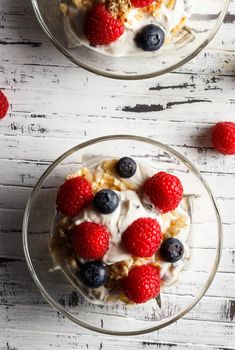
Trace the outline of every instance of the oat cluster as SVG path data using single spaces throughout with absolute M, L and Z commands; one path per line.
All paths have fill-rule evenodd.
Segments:
M 108 189 L 120 191 L 133 190 L 137 190 L 136 186 L 132 183 L 127 180 L 120 178 L 117 174 L 115 169 L 116 167 L 117 160 L 106 160 L 101 163 L 98 169 L 94 173 L 90 172 L 88 168 L 83 168 L 78 170 L 78 171 L 68 175 L 66 179 L 70 179 L 78 176 L 82 176 L 86 178 L 92 185 L 93 194 L 103 189 Z
M 106 0 L 105 2 L 107 8 L 114 18 L 118 18 L 119 19 L 123 22 L 125 22 L 127 18 L 127 16 L 131 7 L 131 1 L 129 0 Z

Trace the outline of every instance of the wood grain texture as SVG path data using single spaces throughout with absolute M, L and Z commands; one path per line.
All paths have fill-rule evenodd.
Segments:
M 55 49 L 41 30 L 28 0 L 0 0 L 0 88 L 4 90 L 10 101 L 10 113 L 0 124 L 0 350 L 28 350 L 67 349 L 114 350 L 118 349 L 153 350 L 189 349 L 204 350 L 235 350 L 235 220 L 234 215 L 235 193 L 235 158 L 219 156 L 212 148 L 210 137 L 211 128 L 216 121 L 235 120 L 235 0 L 231 1 L 228 13 L 220 30 L 208 47 L 190 62 L 176 71 L 162 77 L 136 82 L 115 81 L 96 76 L 76 67 Z M 21 238 L 21 228 L 24 208 L 28 197 L 36 182 L 51 162 L 62 153 L 78 143 L 103 135 L 126 132 L 147 136 L 172 146 L 191 160 L 199 168 L 215 194 L 221 211 L 224 230 L 224 248 L 219 270 L 213 283 L 203 300 L 181 320 L 161 331 L 139 337 L 127 338 L 123 337 L 115 338 L 100 336 L 81 328 L 66 320 L 46 303 L 33 283 L 24 260 Z M 200 267 L 203 271 L 203 263 L 213 254 L 213 249 L 206 249 L 208 244 L 213 247 L 212 242 L 207 242 L 206 233 L 203 245 L 196 248 L 203 258 Z M 38 244 L 35 251 L 39 259 L 43 252 L 38 234 Z

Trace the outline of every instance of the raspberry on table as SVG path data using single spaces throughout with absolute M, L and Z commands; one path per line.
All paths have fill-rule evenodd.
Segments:
M 96 45 L 107 45 L 117 40 L 124 32 L 124 27 L 119 19 L 115 19 L 106 8 L 104 4 L 100 3 L 94 5 L 88 12 L 85 22 L 84 28 L 84 32 L 87 38 L 91 44 Z
M 140 266 L 136 266 L 131 269 L 127 277 L 126 277 L 121 281 L 122 289 L 127 298 L 132 302 L 137 303 L 144 303 L 149 300 L 157 296 L 160 292 L 160 273 L 159 269 L 151 265 L 142 265 Z
M 72 246 L 76 254 L 81 258 L 85 260 L 97 260 L 102 258 L 108 249 L 109 245 L 109 240 L 111 235 L 105 226 L 92 222 L 85 221 L 80 224 L 76 226 L 73 232 L 71 240 L 72 240 Z
M 212 131 L 212 142 L 213 146 L 216 150 L 222 154 L 227 155 L 235 155 L 235 123 L 231 122 L 218 122 L 214 127 Z
M 132 223 L 125 231 L 122 236 L 122 243 L 126 250 L 133 255 L 140 257 L 151 257 L 158 249 L 160 245 L 162 239 L 162 235 L 160 226 L 156 219 L 148 218 L 139 218 Z
M 0 90 L 0 119 L 3 119 L 6 115 L 8 111 L 9 107 L 9 103 L 7 98 L 5 94 Z
M 182 199 L 183 195 L 183 188 L 181 183 L 179 179 L 175 176 L 165 172 L 160 172 L 145 181 L 143 189 L 144 193 L 154 205 L 159 212 L 165 213 L 174 210 L 179 204 Z
M 80 210 L 89 205 L 93 198 L 92 187 L 90 183 L 84 178 L 80 176 L 66 180 L 64 184 L 60 186 L 59 190 L 58 190 L 56 202 L 57 206 L 61 213 L 69 217 L 72 217 L 78 214 Z

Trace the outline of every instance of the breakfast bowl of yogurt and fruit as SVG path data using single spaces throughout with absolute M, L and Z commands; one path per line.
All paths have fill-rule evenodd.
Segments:
M 140 79 L 157 76 L 174 70 L 194 57 L 204 47 L 211 41 L 222 23 L 229 4 L 229 0 L 49 0 L 31 0 L 38 19 L 42 27 L 55 45 L 63 54 L 77 65 L 95 73 L 112 78 L 127 79 Z
M 39 180 L 30 196 L 25 212 L 23 227 L 23 241 L 27 264 L 35 282 L 45 299 L 60 313 L 80 326 L 99 332 L 116 335 L 137 335 L 162 328 L 184 316 L 203 296 L 212 282 L 217 269 L 221 253 L 222 235 L 220 216 L 213 196 L 207 184 L 195 167 L 183 156 L 169 147 L 151 139 L 128 135 L 117 135 L 98 138 L 79 145 L 68 151 L 51 164 Z

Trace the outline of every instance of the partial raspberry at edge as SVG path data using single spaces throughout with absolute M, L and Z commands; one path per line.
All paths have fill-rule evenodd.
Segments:
M 154 205 L 159 212 L 165 213 L 174 210 L 179 204 L 182 199 L 183 195 L 183 188 L 181 183 L 179 179 L 175 176 L 165 172 L 160 172 L 145 181 L 143 189 L 144 193 Z
M 235 123 L 231 122 L 218 122 L 214 127 L 212 131 L 212 142 L 213 146 L 216 150 L 222 154 L 227 155 L 235 155 Z
M 162 235 L 160 226 L 156 219 L 148 218 L 139 218 L 132 223 L 125 231 L 122 236 L 122 243 L 125 248 L 129 253 L 138 257 L 151 257 L 158 249 L 160 245 L 162 239 Z
M 0 119 L 3 119 L 6 115 L 8 111 L 9 105 L 8 99 L 7 98 L 4 93 L 0 90 Z
M 57 206 L 61 213 L 69 217 L 72 217 L 78 214 L 80 210 L 89 205 L 93 198 L 92 187 L 90 183 L 84 178 L 80 176 L 73 178 L 66 181 L 58 190 L 56 202 Z
M 94 5 L 88 12 L 85 23 L 84 28 L 84 32 L 87 38 L 91 44 L 96 45 L 107 45 L 117 40 L 124 32 L 124 27 L 119 20 L 114 18 L 106 8 L 104 4 L 100 3 Z

